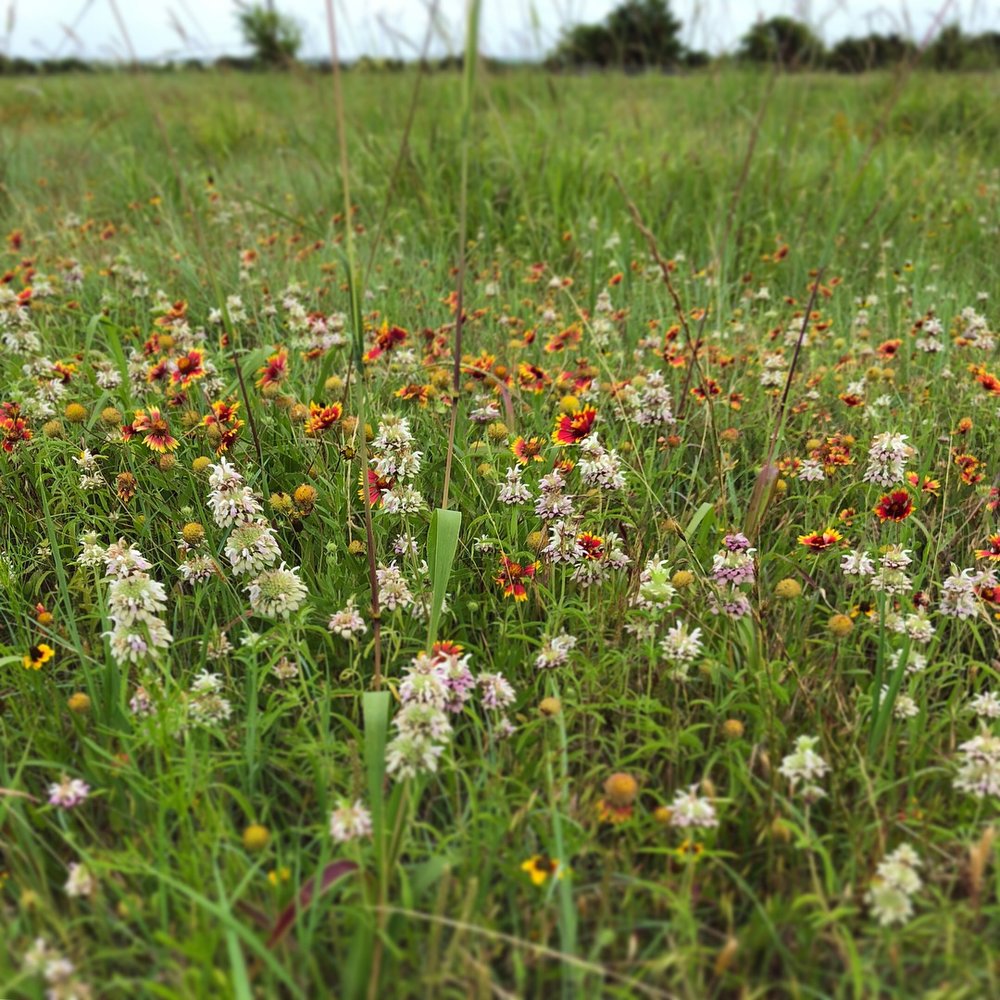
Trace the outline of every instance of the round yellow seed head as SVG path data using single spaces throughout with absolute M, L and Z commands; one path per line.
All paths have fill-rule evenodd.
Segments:
M 262 388 L 262 394 L 265 398 L 274 399 L 282 394 L 280 383 L 276 382 L 267 382 Z
M 487 435 L 490 441 L 497 443 L 506 441 L 509 436 L 509 432 L 507 427 L 503 422 L 497 421 L 488 425 L 487 430 Z
M 171 470 L 177 465 L 177 459 L 175 455 L 167 452 L 159 457 L 158 464 L 160 470 L 166 472 Z
M 57 419 L 53 419 L 46 422 L 42 427 L 42 431 L 45 436 L 51 438 L 61 437 L 63 433 L 63 424 Z
M 777 841 L 784 843 L 789 843 L 792 837 L 792 830 L 782 818 L 776 817 L 770 825 L 770 833 L 772 838 Z
M 83 405 L 77 402 L 71 402 L 65 407 L 64 414 L 67 421 L 74 424 L 84 422 L 87 417 L 87 410 Z
M 279 493 L 272 493 L 270 499 L 270 505 L 277 513 L 287 514 L 291 512 L 293 505 L 292 498 L 286 493 L 283 492 Z
M 721 728 L 722 734 L 727 740 L 733 740 L 741 738 L 745 731 L 744 725 L 739 719 L 733 718 L 729 718 L 724 721 Z
M 312 507 L 317 499 L 317 492 L 316 488 L 309 484 L 302 484 L 295 489 L 293 496 L 295 503 L 302 507 Z
M 654 820 L 660 825 L 665 826 L 669 825 L 673 811 L 667 805 L 660 805 L 654 810 L 653 815 Z
M 781 599 L 788 600 L 792 600 L 801 596 L 802 590 L 801 584 L 796 580 L 792 578 L 785 578 L 777 582 L 774 590 L 775 596 Z
M 844 614 L 835 614 L 828 621 L 828 629 L 836 638 L 843 638 L 850 634 L 853 630 L 854 624 L 851 618 Z
M 491 463 L 487 462 L 484 462 L 478 465 L 477 471 L 480 477 L 484 478 L 488 478 L 494 473 L 494 469 Z
M 246 850 L 253 852 L 259 852 L 266 848 L 270 840 L 270 834 L 267 828 L 259 824 L 251 824 L 245 828 L 242 837 L 243 844 Z
M 103 424 L 110 427 L 122 425 L 123 420 L 123 415 L 118 409 L 112 406 L 107 406 L 101 412 L 100 419 Z
M 635 778 L 626 772 L 618 772 L 611 775 L 604 783 L 604 792 L 607 799 L 613 806 L 620 808 L 627 807 L 633 803 L 638 792 L 638 784 Z
M 205 539 L 205 532 L 201 523 L 197 522 L 189 522 L 184 524 L 181 530 L 181 534 L 184 541 L 190 545 L 198 545 Z
M 679 570 L 671 577 L 671 582 L 674 587 L 678 589 L 682 589 L 689 586 L 693 583 L 695 578 L 693 572 L 686 570 Z
M 304 423 L 309 416 L 309 408 L 301 403 L 296 403 L 291 408 L 289 414 L 291 421 L 298 423 Z
M 807 441 L 805 446 L 808 451 L 813 451 L 821 447 L 822 443 L 820 439 L 816 438 L 812 438 Z
M 729 427 L 720 432 L 720 439 L 728 443 L 734 443 L 740 439 L 740 432 L 738 428 Z
M 348 553 L 354 556 L 359 556 L 365 554 L 365 546 L 363 542 L 358 539 L 353 539 L 348 546 Z
M 336 375 L 331 375 L 325 380 L 324 387 L 327 392 L 332 394 L 340 392 L 344 387 L 345 384 L 343 379 Z
M 580 407 L 580 401 L 575 395 L 567 394 L 561 398 L 559 405 L 560 412 L 564 414 L 571 414 L 576 412 Z
M 527 537 L 527 546 L 533 551 L 538 552 L 547 545 L 547 536 L 543 531 L 537 530 L 531 532 Z
M 276 407 L 282 410 L 289 410 L 295 405 L 295 401 L 293 397 L 286 394 L 279 394 L 274 398 L 273 402 Z
M 85 714 L 90 710 L 91 704 L 91 699 L 85 692 L 76 692 L 71 695 L 67 701 L 67 705 L 70 711 L 76 714 Z
M 775 484 L 775 490 L 779 493 L 783 493 L 787 491 L 788 485 L 786 479 L 778 479 Z
M 193 460 L 191 468 L 194 473 L 198 474 L 206 470 L 211 463 L 211 460 L 205 456 L 198 456 Z
M 539 710 L 543 716 L 549 717 L 553 717 L 559 714 L 561 710 L 561 701 L 555 697 L 549 696 L 542 699 L 539 703 Z

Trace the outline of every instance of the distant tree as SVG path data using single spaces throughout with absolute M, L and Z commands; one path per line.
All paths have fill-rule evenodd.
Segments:
M 601 24 L 579 24 L 565 32 L 550 62 L 563 65 L 620 66 L 626 68 L 677 65 L 683 60 L 684 48 L 679 37 L 681 22 L 672 15 L 667 0 L 625 0 L 609 14 Z
M 824 54 L 823 43 L 806 24 L 791 17 L 778 16 L 756 23 L 741 39 L 739 57 L 747 61 L 765 63 L 777 63 L 785 68 L 799 68 L 820 63 Z
M 285 66 L 294 61 L 302 43 L 302 33 L 294 20 L 276 11 L 271 0 L 265 5 L 237 2 L 238 11 L 237 18 L 246 43 L 252 47 L 259 62 L 270 67 Z
M 881 69 L 896 65 L 913 56 L 915 49 L 914 44 L 896 34 L 882 35 L 875 32 L 860 38 L 849 37 L 838 42 L 830 52 L 827 61 L 830 68 L 846 73 L 858 73 L 874 69 Z

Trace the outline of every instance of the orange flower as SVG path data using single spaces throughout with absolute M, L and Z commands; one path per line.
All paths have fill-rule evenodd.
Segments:
M 883 523 L 888 520 L 900 523 L 912 514 L 915 508 L 909 493 L 904 490 L 898 490 L 882 496 L 873 511 Z
M 171 374 L 171 381 L 175 384 L 186 386 L 195 380 L 202 377 L 206 374 L 203 364 L 203 351 L 194 349 L 179 357 L 175 362 Z
M 532 579 L 540 567 L 540 561 L 524 565 L 514 561 L 504 554 L 500 556 L 500 571 L 494 581 L 503 589 L 504 597 L 513 597 L 517 601 L 525 601 L 527 597 L 525 581 Z
M 286 378 L 288 371 L 287 367 L 288 355 L 284 350 L 280 350 L 268 357 L 265 365 L 258 369 L 259 378 L 255 384 L 259 389 L 268 385 L 279 383 Z
M 364 356 L 366 362 L 373 361 L 384 353 L 391 350 L 406 340 L 409 332 L 398 326 L 389 326 L 388 322 L 384 322 L 380 328 L 374 344 Z
M 0 433 L 2 437 L 0 444 L 5 452 L 11 453 L 19 441 L 26 441 L 31 439 L 32 433 L 28 427 L 26 420 L 21 416 L 21 409 L 19 403 L 6 402 L 0 405 Z
M 431 386 L 419 384 L 407 384 L 395 392 L 395 396 L 401 399 L 415 401 L 422 406 L 426 406 L 430 397 L 430 392 Z
M 1000 534 L 994 534 L 989 537 L 985 548 L 976 550 L 975 554 L 977 558 L 981 559 L 1000 560 Z
M 519 435 L 511 444 L 511 451 L 521 465 L 527 465 L 530 461 L 543 462 L 542 449 L 545 443 L 542 437 L 534 437 L 527 439 Z
M 367 493 L 369 505 L 374 506 L 380 503 L 384 494 L 390 490 L 395 484 L 394 480 L 378 476 L 373 470 L 369 469 L 367 472 Z M 366 491 L 364 484 L 358 492 L 359 497 L 364 498 Z
M 565 414 L 558 417 L 552 436 L 553 442 L 561 446 L 567 446 L 576 444 L 586 438 L 590 433 L 597 415 L 597 410 L 593 407 L 586 407 L 571 414 Z
M 132 432 L 144 434 L 143 444 L 148 448 L 159 453 L 164 453 L 176 449 L 179 445 L 179 441 L 170 434 L 168 423 L 158 408 L 153 408 L 147 413 L 142 410 L 135 411 L 135 416 L 131 426 Z
M 339 402 L 324 406 L 318 404 L 314 402 L 309 402 L 310 414 L 305 423 L 305 434 L 310 435 L 315 435 L 328 429 L 342 416 L 343 408 Z
M 577 543 L 583 551 L 584 557 L 591 560 L 600 560 L 604 555 L 604 540 L 600 537 L 587 532 L 579 533 L 576 539 Z
M 841 533 L 836 530 L 831 528 L 819 533 L 798 536 L 798 543 L 804 546 L 814 552 L 821 552 L 834 545 L 842 539 Z
M 940 481 L 932 478 L 925 476 L 921 482 L 920 476 L 914 472 L 910 472 L 906 474 L 907 481 L 915 488 L 919 488 L 921 492 L 933 495 L 937 495 L 940 491 L 941 485 Z

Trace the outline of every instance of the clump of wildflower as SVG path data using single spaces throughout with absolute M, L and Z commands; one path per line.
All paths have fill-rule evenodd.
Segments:
M 527 485 L 522 482 L 523 469 L 521 465 L 517 464 L 508 468 L 505 477 L 505 484 L 498 493 L 498 499 L 502 504 L 513 506 L 529 502 L 531 498 L 531 492 Z
M 232 713 L 231 703 L 221 695 L 223 683 L 221 675 L 202 670 L 195 678 L 191 685 L 187 706 L 188 718 L 196 725 L 208 726 L 227 721 Z
M 237 522 L 233 527 L 226 542 L 225 552 L 235 574 L 246 575 L 258 573 L 274 564 L 282 556 L 278 542 L 270 525 L 266 520 L 255 518 Z
M 863 477 L 864 481 L 874 483 L 887 488 L 903 480 L 907 458 L 912 454 L 912 450 L 906 443 L 908 435 L 888 432 L 874 436 L 869 450 L 868 466 Z
M 543 644 L 541 649 L 536 658 L 535 663 L 537 669 L 552 669 L 563 666 L 568 660 L 570 652 L 574 649 L 577 643 L 577 638 L 563 631 L 558 635 L 548 638 Z
M 298 567 L 289 569 L 283 561 L 279 567 L 266 570 L 258 575 L 247 587 L 252 612 L 263 617 L 287 619 L 291 614 L 303 606 L 308 596 L 308 590 L 298 575 Z
M 598 802 L 598 816 L 601 821 L 616 824 L 620 824 L 630 818 L 633 813 L 633 805 L 638 792 L 638 783 L 632 775 L 624 772 L 616 772 L 607 778 L 603 785 L 604 795 Z
M 959 745 L 959 769 L 953 781 L 954 788 L 967 792 L 980 799 L 989 796 L 1000 797 L 1000 737 L 984 732 Z
M 23 968 L 29 974 L 41 975 L 49 988 L 46 992 L 47 1000 L 90 1000 L 93 994 L 89 986 L 77 977 L 75 965 L 59 951 L 51 946 L 42 938 L 36 938 L 32 945 L 24 955 Z
M 372 830 L 372 816 L 359 798 L 352 803 L 348 800 L 343 798 L 338 801 L 338 807 L 331 812 L 329 827 L 332 839 L 337 843 L 346 843 L 350 841 L 371 836 Z
M 101 557 L 106 567 L 105 580 L 108 584 L 108 603 L 112 629 L 106 635 L 110 640 L 111 653 L 118 663 L 136 663 L 148 656 L 155 657 L 174 640 L 160 616 L 165 609 L 166 593 L 163 585 L 153 580 L 146 571 L 152 566 L 135 547 L 131 547 L 123 538 L 104 549 Z M 84 549 L 88 565 L 92 565 L 93 554 L 89 551 L 94 544 L 90 536 L 84 536 Z
M 667 632 L 659 644 L 664 657 L 671 665 L 671 676 L 677 679 L 685 679 L 690 666 L 699 656 L 702 648 L 701 631 L 699 627 L 690 630 L 685 622 L 678 620 Z
M 354 597 L 351 597 L 345 607 L 331 615 L 327 626 L 329 631 L 345 639 L 350 640 L 360 637 L 367 631 L 367 626 L 356 606 Z
M 63 775 L 60 781 L 49 786 L 48 793 L 48 804 L 64 809 L 72 809 L 85 802 L 89 795 L 90 789 L 88 785 L 80 779 L 70 779 L 67 775 Z
M 921 865 L 919 857 L 909 844 L 904 844 L 880 861 L 866 898 L 879 924 L 885 926 L 906 922 L 913 914 L 912 897 L 923 885 L 917 870 Z
M 686 791 L 678 790 L 669 808 L 670 812 L 669 822 L 671 826 L 682 828 L 713 828 L 718 826 L 718 820 L 714 805 L 710 798 L 699 795 L 698 784 L 692 784 Z
M 387 512 L 402 514 L 414 513 L 424 508 L 425 502 L 411 482 L 421 470 L 422 453 L 414 448 L 414 439 L 407 419 L 387 414 L 380 424 L 378 433 L 371 442 L 371 451 L 368 492 L 369 503 L 373 506 L 377 503 Z M 372 476 L 377 484 L 373 492 Z
M 671 572 L 662 558 L 654 558 L 647 561 L 640 575 L 638 592 L 632 600 L 632 606 L 650 610 L 662 610 L 670 606 L 676 595 L 676 589 L 671 581 Z
M 813 802 L 824 796 L 825 792 L 816 782 L 824 777 L 830 768 L 827 762 L 816 752 L 815 748 L 819 742 L 819 738 L 815 736 L 801 736 L 796 739 L 793 752 L 783 758 L 779 771 L 789 782 L 791 790 L 794 794 L 801 787 L 800 793 L 807 802 Z
M 76 898 L 92 896 L 96 890 L 97 882 L 84 864 L 77 862 L 71 862 L 68 867 L 68 877 L 64 887 L 68 896 Z

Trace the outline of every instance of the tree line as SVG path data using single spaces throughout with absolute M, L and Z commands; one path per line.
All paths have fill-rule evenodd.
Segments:
M 600 23 L 575 25 L 565 30 L 544 64 L 550 70 L 593 68 L 634 70 L 695 68 L 723 61 L 777 66 L 785 70 L 822 69 L 855 74 L 910 63 L 941 71 L 1000 69 L 1000 31 L 966 34 L 957 23 L 945 26 L 922 52 L 913 41 L 897 33 L 875 33 L 841 39 L 829 49 L 805 22 L 784 15 L 757 22 L 744 34 L 734 55 L 712 57 L 706 52 L 686 47 L 681 38 L 682 23 L 671 11 L 667 0 L 624 0 Z M 153 67 L 161 70 L 198 69 L 254 70 L 261 68 L 287 68 L 296 63 L 303 35 L 295 21 L 269 5 L 238 3 L 237 20 L 252 56 L 224 56 L 209 62 L 193 59 L 165 62 Z M 94 71 L 110 67 L 72 57 L 37 61 L 0 55 L 0 76 Z M 395 71 L 412 64 L 403 60 L 362 57 L 351 65 L 363 69 Z M 419 63 L 426 71 L 446 71 L 462 68 L 462 56 L 448 56 Z M 487 58 L 489 69 L 499 71 L 517 64 Z M 309 68 L 329 72 L 329 60 L 308 63 Z

